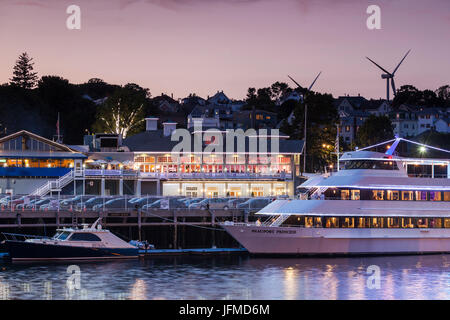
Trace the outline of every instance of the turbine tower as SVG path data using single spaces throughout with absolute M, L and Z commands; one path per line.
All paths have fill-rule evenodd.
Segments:
M 385 73 L 381 75 L 381 79 L 386 79 L 386 92 L 387 102 L 391 101 L 390 100 L 390 84 L 391 86 L 393 91 L 394 97 L 396 94 L 396 88 L 394 79 L 395 75 L 396 72 L 405 59 L 408 55 L 410 53 L 411 49 L 405 54 L 405 55 L 398 65 L 397 66 L 392 73 L 388 71 L 372 60 L 370 58 L 366 57 L 366 58 L 374 64 Z
M 306 153 L 307 133 L 307 104 L 305 103 L 304 130 L 304 142 L 303 151 L 304 157 L 303 170 L 303 174 L 306 170 Z M 307 92 L 310 92 L 315 83 L 321 74 L 323 72 L 319 72 L 319 73 L 307 90 Z M 290 79 L 299 87 L 297 88 L 301 90 L 302 91 L 306 90 L 296 81 L 290 76 L 288 74 L 289 79 Z

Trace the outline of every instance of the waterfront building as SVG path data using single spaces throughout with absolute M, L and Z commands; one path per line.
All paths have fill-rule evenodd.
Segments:
M 303 145 L 303 141 L 293 140 L 287 140 L 288 136 L 269 136 L 268 141 L 268 151 L 270 154 L 270 139 L 279 139 L 279 154 L 269 160 L 266 153 L 259 150 L 254 154 L 248 147 L 250 137 L 246 137 L 246 149 L 242 152 L 238 152 L 236 143 L 233 154 L 222 153 L 196 152 L 182 156 L 178 160 L 172 159 L 171 152 L 178 141 L 171 141 L 170 133 L 176 128 L 165 122 L 162 130 L 155 129 L 158 118 L 147 118 L 147 130 L 128 138 L 123 142 L 133 157 L 134 168 L 139 174 L 136 186 L 136 194 L 158 194 L 170 196 L 217 197 L 242 197 L 288 195 L 293 196 L 295 187 L 299 184 L 300 171 L 299 166 Z M 192 137 L 205 133 L 191 130 Z M 204 142 L 202 149 L 210 144 L 214 144 L 213 140 Z M 227 145 L 225 131 L 219 131 Z M 267 139 L 266 135 L 257 139 Z
M 23 130 L 4 137 L 0 139 L 0 193 L 29 193 L 51 180 L 58 179 L 64 176 L 70 172 L 75 172 L 80 175 L 82 171 L 83 162 L 87 159 L 87 155 L 66 145 L 52 141 L 27 131 Z
M 1 154 L 6 164 L 2 169 L 10 172 L 14 171 L 15 175 L 4 173 L 3 178 L 4 189 L 15 194 L 32 194 L 42 196 L 49 194 L 76 195 L 128 195 L 133 196 L 150 195 L 200 197 L 253 197 L 287 195 L 293 197 L 295 188 L 300 182 L 300 158 L 303 147 L 303 140 L 288 140 L 288 136 L 271 134 L 248 136 L 244 139 L 245 149 L 239 149 L 237 139 L 232 151 L 228 153 L 224 147 L 223 152 L 211 153 L 204 148 L 216 144 L 215 138 L 202 139 L 206 131 L 190 129 L 189 134 L 192 138 L 192 151 L 175 159 L 172 154 L 172 150 L 180 141 L 171 141 L 171 135 L 178 124 L 169 120 L 162 124 L 162 129 L 158 128 L 158 118 L 148 117 L 146 121 L 146 131 L 124 139 L 120 135 L 108 134 L 99 134 L 86 136 L 84 146 L 66 146 L 24 131 L 15 134 L 2 139 L 8 147 L 3 147 Z M 272 142 L 278 140 L 279 150 L 274 156 L 271 154 Z M 226 132 L 217 128 L 216 133 L 223 137 L 223 146 L 227 144 Z M 35 140 L 40 143 L 35 151 L 16 146 L 35 146 Z M 194 142 L 198 137 L 202 142 L 199 150 L 195 149 Z M 261 148 L 262 139 L 267 139 L 267 151 Z M 249 147 L 250 140 L 255 141 L 257 146 L 256 151 Z M 24 183 L 18 184 L 17 179 L 22 179 Z M 34 179 L 32 184 L 28 182 L 29 178 Z M 30 172 L 36 168 L 40 172 Z M 12 154 L 9 148 L 14 149 Z

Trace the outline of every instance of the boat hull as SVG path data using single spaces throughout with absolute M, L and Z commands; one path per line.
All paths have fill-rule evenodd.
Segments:
M 51 244 L 47 244 L 19 241 L 4 241 L 9 254 L 9 258 L 13 261 L 35 261 L 58 260 L 90 260 L 113 259 L 122 259 L 137 258 L 139 254 L 138 248 L 99 248 Z
M 264 227 L 252 225 L 242 225 L 222 224 L 222 226 L 229 234 L 252 254 L 283 255 L 373 255 L 406 254 L 450 253 L 450 229 L 339 229 L 280 227 Z

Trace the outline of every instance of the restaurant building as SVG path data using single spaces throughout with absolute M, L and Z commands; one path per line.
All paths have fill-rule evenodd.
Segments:
M 22 131 L 0 139 L 0 162 L 4 164 L 0 169 L 0 186 L 2 193 L 31 194 L 42 196 L 49 194 L 74 195 L 120 195 L 139 196 L 148 195 L 202 197 L 249 197 L 286 195 L 293 196 L 295 188 L 300 182 L 300 157 L 304 142 L 296 140 L 288 140 L 288 136 L 277 134 L 246 136 L 244 140 L 245 148 L 237 139 L 232 151 L 214 152 L 207 151 L 207 147 L 215 144 L 214 138 L 206 139 L 202 136 L 207 132 L 193 128 L 188 132 L 192 139 L 192 149 L 175 158 L 171 151 L 180 141 L 172 141 L 171 136 L 177 124 L 170 121 L 158 125 L 158 118 L 150 117 L 146 119 L 146 131 L 137 134 L 122 140 L 121 136 L 100 134 L 86 137 L 84 146 L 68 146 L 54 142 L 29 132 Z M 225 146 L 227 142 L 226 131 L 216 130 L 216 134 L 223 136 Z M 267 138 L 267 149 L 262 151 L 260 141 Z M 197 138 L 201 141 L 200 150 L 195 149 L 194 142 Z M 256 142 L 259 148 L 253 149 L 250 145 L 251 141 Z M 274 138 L 278 141 L 274 150 L 272 144 Z
M 23 130 L 7 136 L 0 139 L 0 193 L 27 194 L 51 180 L 59 179 L 69 173 L 77 171 L 81 174 L 83 163 L 88 156 L 67 146 L 47 139 L 27 131 Z

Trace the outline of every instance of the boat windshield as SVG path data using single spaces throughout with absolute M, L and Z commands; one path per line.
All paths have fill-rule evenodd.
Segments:
M 53 237 L 53 239 L 57 239 L 61 234 L 61 232 L 57 232 Z
M 70 234 L 70 232 L 61 232 L 56 239 L 61 240 L 66 240 Z

